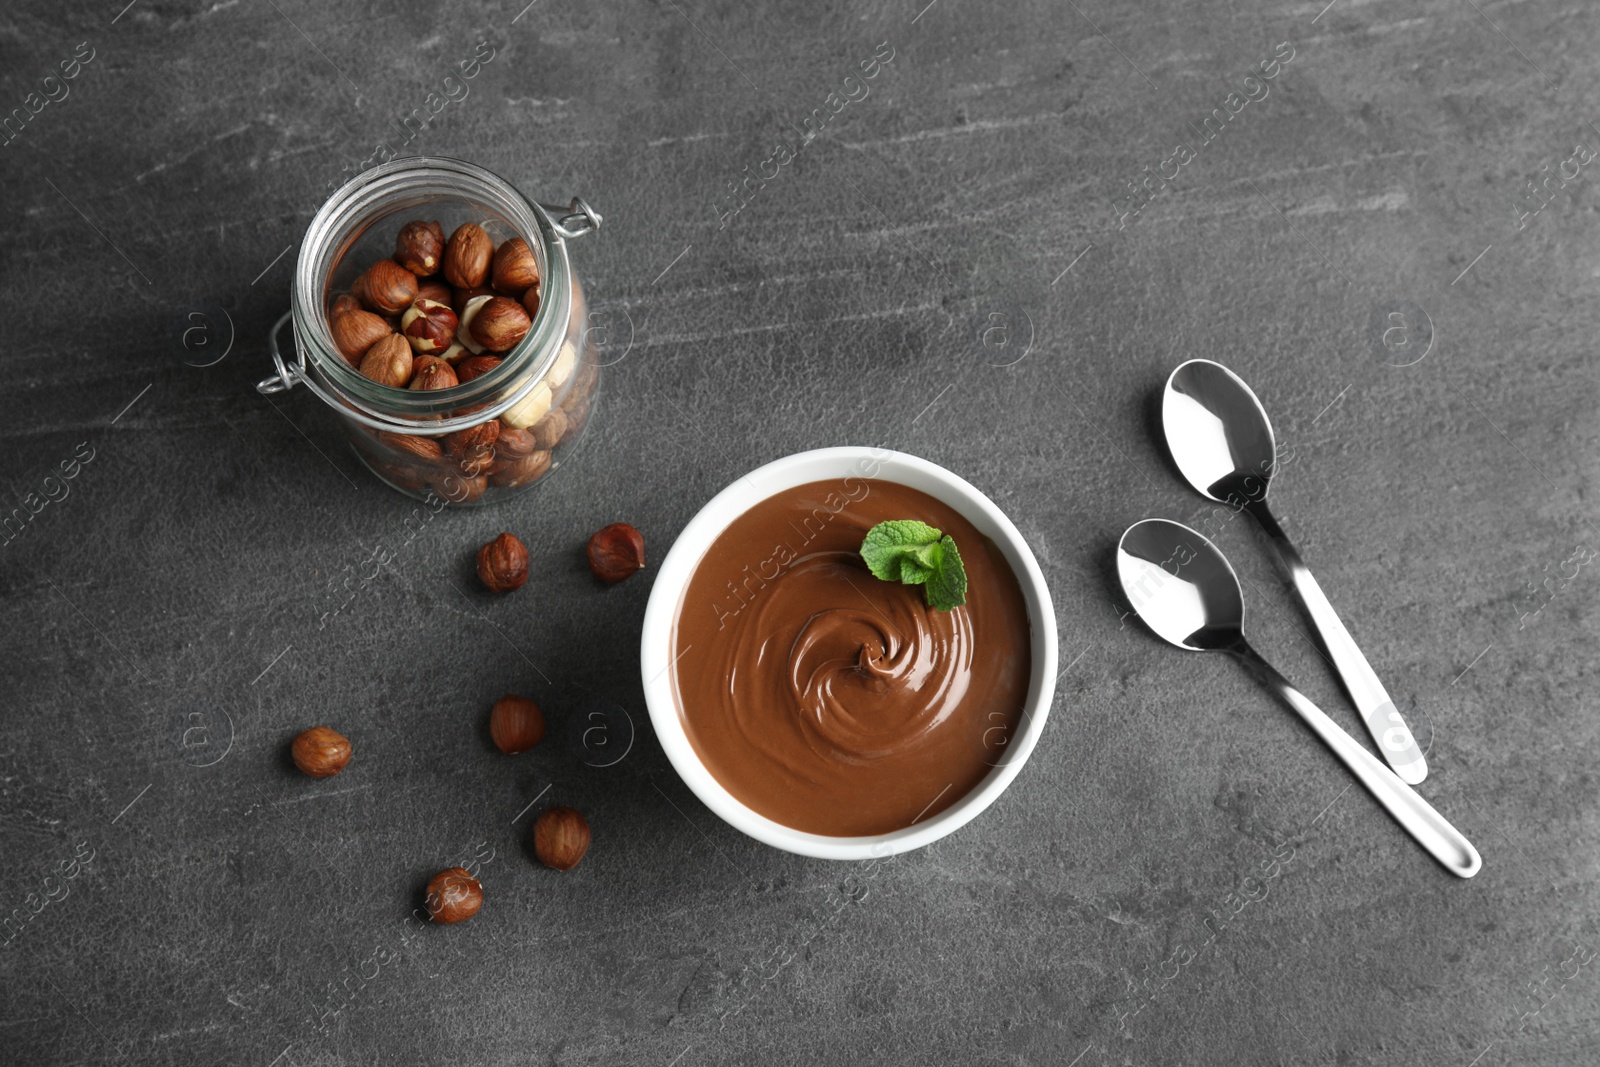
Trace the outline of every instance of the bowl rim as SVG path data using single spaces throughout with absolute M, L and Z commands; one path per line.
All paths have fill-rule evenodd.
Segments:
M 863 446 L 839 446 L 795 453 L 768 463 L 735 480 L 710 499 L 683 528 L 658 569 L 643 618 L 640 659 L 646 705 L 656 736 L 678 775 L 707 808 L 739 831 L 781 850 L 821 859 L 858 860 L 884 857 L 923 847 L 957 830 L 990 806 L 1020 773 L 1044 729 L 1054 697 L 1059 652 L 1055 614 L 1048 585 L 1028 543 L 1004 512 L 976 487 L 942 466 L 900 451 Z M 847 837 L 821 835 L 793 829 L 759 814 L 732 796 L 702 764 L 681 721 L 672 679 L 672 634 L 680 602 L 699 561 L 720 534 L 751 507 L 777 493 L 806 483 L 848 477 L 884 480 L 926 492 L 956 510 L 997 545 L 1015 573 L 1029 617 L 1031 641 L 1030 681 L 1021 730 L 1014 734 L 995 768 L 963 797 L 933 817 L 887 834 Z

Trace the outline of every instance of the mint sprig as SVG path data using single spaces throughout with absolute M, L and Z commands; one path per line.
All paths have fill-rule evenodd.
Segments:
M 869 531 L 861 545 L 860 555 L 873 575 L 881 580 L 923 585 L 926 602 L 936 610 L 949 611 L 965 603 L 967 584 L 966 572 L 953 538 L 919 520 L 890 520 L 878 524 Z

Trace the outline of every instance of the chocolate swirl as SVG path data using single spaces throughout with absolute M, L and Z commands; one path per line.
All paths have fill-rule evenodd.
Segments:
M 786 638 L 784 620 L 804 619 L 786 651 L 789 708 L 817 756 L 860 762 L 874 760 L 908 748 L 950 716 L 965 695 L 972 648 L 970 620 L 964 610 L 938 613 L 894 586 L 874 579 L 855 555 L 829 551 L 799 559 L 761 605 L 748 639 L 771 634 L 777 644 Z M 734 685 L 736 708 L 756 705 L 760 680 L 747 675 Z M 848 605 L 816 609 L 817 602 Z

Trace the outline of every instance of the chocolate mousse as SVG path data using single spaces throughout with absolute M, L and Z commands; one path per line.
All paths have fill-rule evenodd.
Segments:
M 741 804 L 796 830 L 831 836 L 867 836 L 898 830 L 935 815 L 966 795 L 1001 759 L 1022 713 L 1029 687 L 1032 641 L 1022 589 L 1000 550 L 954 509 L 919 490 L 877 479 L 853 478 L 804 484 L 762 501 L 731 523 L 699 561 L 679 607 L 673 635 L 674 687 L 687 736 L 707 769 Z M 875 579 L 858 552 L 871 527 L 892 519 L 918 519 L 954 537 L 969 577 L 966 603 L 946 612 L 927 605 L 922 587 Z

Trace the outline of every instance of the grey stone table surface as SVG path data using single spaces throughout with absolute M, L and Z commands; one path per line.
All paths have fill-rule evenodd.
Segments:
M 1600 238 L 1591 166 L 1599 32 L 1592 4 L 1497 0 L 1000 4 L 947 0 L 795 5 L 674 0 L 315 4 L 300 0 L 22 0 L 0 13 L 4 131 L 6 536 L 0 550 L 6 729 L 0 744 L 0 1043 L 7 1063 L 644 1064 L 846 1063 L 1563 1065 L 1600 1062 L 1596 640 L 1596 307 Z M 588 532 L 619 518 L 641 527 L 657 560 L 702 502 L 747 469 L 796 451 L 846 442 L 898 447 L 948 466 L 992 495 L 1031 540 L 1054 594 L 1063 669 L 1048 729 L 1016 783 L 983 817 L 937 844 L 860 872 L 771 850 L 721 824 L 679 781 L 648 726 L 635 663 L 652 573 L 602 589 L 579 557 Z M 415 506 L 366 475 L 313 395 L 256 395 L 304 229 L 328 191 L 381 151 L 469 157 L 549 203 L 581 193 L 607 221 L 573 253 L 615 345 L 597 418 L 568 470 L 516 503 L 405 525 Z M 1257 644 L 1353 732 L 1356 720 L 1255 534 L 1183 489 L 1155 436 L 1152 400 L 1169 369 L 1190 356 L 1224 360 L 1258 389 L 1290 454 L 1274 495 L 1314 569 L 1430 750 L 1425 794 L 1483 850 L 1483 873 L 1458 882 L 1412 844 L 1304 729 L 1230 663 L 1170 651 L 1127 615 L 1113 587 L 1109 550 L 1126 524 L 1151 514 L 1208 524 L 1246 577 Z M 448 930 L 405 922 L 429 873 L 467 861 L 481 869 L 489 901 L 476 920 Z M 526 836 L 536 810 L 558 802 L 583 808 L 595 829 L 589 858 L 565 876 L 533 863 Z M 597 768 L 562 739 L 579 708 L 596 699 L 621 705 L 636 728 L 625 759 Z M 507 690 L 544 702 L 553 737 L 514 760 L 487 743 L 486 705 Z M 533 580 L 498 600 L 474 585 L 472 550 L 503 528 L 530 543 Z M 287 764 L 287 741 L 317 721 L 349 733 L 357 758 L 339 778 L 311 782 Z

